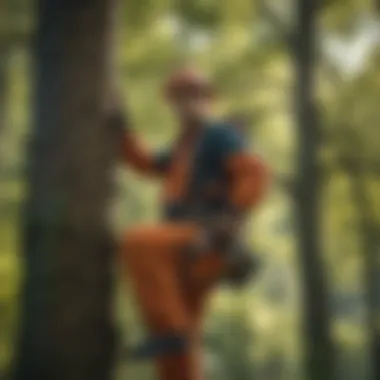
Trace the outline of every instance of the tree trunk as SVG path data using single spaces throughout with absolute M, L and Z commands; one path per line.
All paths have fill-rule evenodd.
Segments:
M 0 169 L 3 162 L 3 148 L 4 144 L 3 137 L 4 131 L 6 127 L 7 122 L 8 98 L 8 74 L 9 76 L 8 68 L 8 64 L 9 56 L 8 58 L 9 51 L 0 51 Z
M 370 364 L 372 367 L 372 379 L 380 379 L 380 330 L 378 322 L 378 318 L 380 302 L 380 275 L 379 250 L 380 244 L 379 229 L 372 214 L 372 207 L 369 201 L 366 189 L 365 180 L 365 176 L 362 169 L 354 166 L 350 172 L 352 197 L 357 207 L 357 211 L 359 216 L 358 224 L 363 251 L 364 263 L 364 281 L 368 312 L 367 324 L 369 336 L 369 348 Z
M 113 142 L 106 125 L 106 95 L 110 81 L 113 13 L 113 0 L 39 0 L 38 5 L 39 20 L 35 51 L 35 119 L 28 160 L 29 194 L 25 209 L 24 244 L 25 273 L 20 343 L 16 361 L 15 379 L 20 380 L 105 380 L 110 378 L 113 358 L 112 302 L 112 241 L 107 221 L 107 201 L 110 195 Z
M 296 28 L 294 52 L 296 83 L 296 114 L 298 121 L 298 131 L 299 141 L 298 164 L 299 176 L 297 185 L 296 208 L 299 230 L 299 257 L 303 279 L 303 324 L 306 379 L 311 380 L 333 380 L 333 346 L 329 328 L 329 322 L 328 299 L 326 281 L 324 274 L 323 261 L 321 257 L 319 218 L 320 203 L 320 176 L 317 157 L 319 147 L 319 143 L 317 111 L 314 96 L 314 70 L 316 46 L 315 39 L 315 17 L 317 5 L 317 0 L 298 0 L 297 30 Z

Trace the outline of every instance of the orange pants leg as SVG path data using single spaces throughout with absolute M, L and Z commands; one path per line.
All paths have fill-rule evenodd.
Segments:
M 186 307 L 191 320 L 191 325 L 190 344 L 186 351 L 180 354 L 163 357 L 158 360 L 158 371 L 160 380 L 173 380 L 177 379 L 186 380 L 203 380 L 202 339 L 202 329 L 204 318 L 204 308 L 214 284 L 219 277 L 220 259 L 207 254 L 195 263 L 189 270 L 186 277 L 183 278 L 182 285 L 182 292 Z
M 186 332 L 191 339 L 191 344 L 186 352 L 176 355 L 163 357 L 158 360 L 158 369 L 160 380 L 201 380 L 200 345 L 200 330 L 202 322 L 202 310 L 209 288 L 213 281 L 221 272 L 222 265 L 220 259 L 215 255 L 206 255 L 196 263 L 185 278 L 181 267 L 183 260 L 181 249 L 198 237 L 199 229 L 195 226 L 183 224 L 163 224 L 153 226 L 139 227 L 132 229 L 127 233 L 123 250 L 123 261 L 128 268 L 134 284 L 143 317 L 152 333 L 165 332 Z
M 125 237 L 122 255 L 122 259 L 131 277 L 143 317 L 149 328 L 152 332 L 173 333 L 190 331 L 191 321 L 187 311 L 181 288 L 181 277 L 179 271 L 182 257 L 181 252 L 182 248 L 196 239 L 199 232 L 198 228 L 192 225 L 161 224 L 150 226 L 142 226 L 133 228 L 128 231 Z

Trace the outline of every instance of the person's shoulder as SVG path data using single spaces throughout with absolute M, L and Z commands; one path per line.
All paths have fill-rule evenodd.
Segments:
M 208 136 L 207 135 L 208 144 L 218 151 L 226 152 L 231 151 L 237 151 L 244 148 L 245 145 L 243 136 L 236 129 L 234 125 L 228 122 L 220 121 L 216 121 L 209 125 L 207 132 Z

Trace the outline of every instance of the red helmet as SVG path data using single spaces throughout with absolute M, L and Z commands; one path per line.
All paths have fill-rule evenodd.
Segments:
M 177 71 L 172 74 L 167 81 L 165 87 L 165 94 L 168 99 L 172 99 L 182 95 L 190 95 L 188 94 L 201 95 L 207 97 L 211 97 L 213 94 L 213 87 L 210 80 L 206 76 L 194 69 L 189 68 L 185 68 Z

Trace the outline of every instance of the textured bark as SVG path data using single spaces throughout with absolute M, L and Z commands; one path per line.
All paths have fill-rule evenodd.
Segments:
M 7 119 L 7 113 L 8 81 L 8 77 L 9 73 L 8 68 L 8 51 L 0 51 L 0 139 L 4 130 L 6 125 Z M 3 143 L 1 139 L 0 141 L 0 161 L 2 158 L 2 147 Z M 1 166 L 1 160 L 0 163 Z
M 111 189 L 111 167 L 113 159 L 113 142 L 106 125 L 106 95 L 110 81 L 113 13 L 113 0 L 39 0 L 38 5 L 39 22 L 35 50 L 35 118 L 29 153 L 29 195 L 25 209 L 24 244 L 25 279 L 23 297 L 20 343 L 16 362 L 15 379 L 20 380 L 105 380 L 110 378 L 113 354 L 112 306 L 112 242 L 107 221 L 107 204 Z
M 329 329 L 329 320 L 328 299 L 326 282 L 321 254 L 320 217 L 320 171 L 318 165 L 319 133 L 316 103 L 314 97 L 314 68 L 316 48 L 315 39 L 315 20 L 317 5 L 317 0 L 298 0 L 297 30 L 296 30 L 294 51 L 296 83 L 296 115 L 298 119 L 299 152 L 298 159 L 299 178 L 296 193 L 296 210 L 299 228 L 299 257 L 303 279 L 303 310 L 304 318 L 303 323 L 305 364 L 306 376 L 307 380 L 333 380 L 333 345 Z

